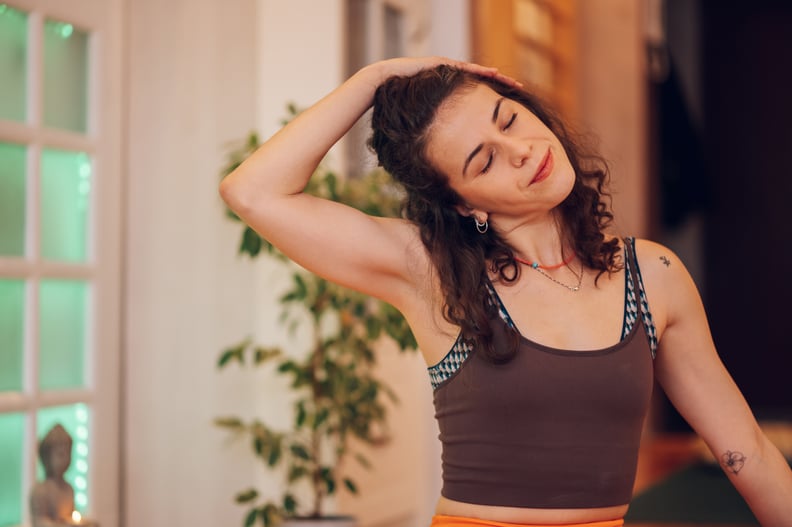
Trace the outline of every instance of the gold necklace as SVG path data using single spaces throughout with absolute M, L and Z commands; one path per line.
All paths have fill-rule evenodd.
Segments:
M 571 267 L 568 267 L 573 274 L 578 278 L 577 284 L 575 286 L 571 286 L 560 281 L 556 279 L 548 274 L 539 266 L 532 266 L 531 267 L 541 273 L 541 274 L 557 284 L 562 286 L 573 292 L 579 291 L 582 283 L 583 271 L 582 268 L 579 274 L 574 271 Z
M 574 259 L 574 254 L 569 260 L 553 266 L 543 266 L 536 262 L 531 262 L 514 256 L 516 261 L 530 267 L 557 284 L 562 286 L 573 292 L 579 291 L 582 283 L 583 271 L 583 267 L 578 275 L 568 264 Z M 571 286 L 556 279 L 547 273 L 544 269 L 556 269 L 565 266 L 578 278 L 576 286 Z

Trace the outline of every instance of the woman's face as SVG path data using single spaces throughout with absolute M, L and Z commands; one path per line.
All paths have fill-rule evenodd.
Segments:
M 501 96 L 486 85 L 479 84 L 474 87 L 461 90 L 442 104 L 430 129 L 427 147 L 427 157 L 430 163 L 448 177 L 450 185 L 465 202 L 459 213 L 476 216 L 481 221 L 487 219 L 501 229 L 508 229 L 519 223 L 544 216 L 566 198 L 574 183 L 574 171 L 558 138 L 531 112 L 519 103 Z

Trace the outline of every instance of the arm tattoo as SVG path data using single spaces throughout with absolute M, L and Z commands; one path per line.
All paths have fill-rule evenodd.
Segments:
M 740 452 L 735 451 L 733 452 L 727 450 L 721 457 L 721 464 L 724 470 L 729 471 L 736 475 L 743 468 L 746 457 Z
M 670 266 L 671 262 L 670 261 L 666 256 L 660 256 L 659 258 L 663 263 L 666 267 Z

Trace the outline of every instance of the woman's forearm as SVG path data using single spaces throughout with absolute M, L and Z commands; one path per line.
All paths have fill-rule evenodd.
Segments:
M 762 434 L 760 439 L 759 458 L 756 463 L 751 463 L 745 470 L 734 473 L 728 467 L 724 467 L 736 487 L 744 497 L 762 526 L 769 527 L 792 527 L 792 472 L 787 462 L 776 447 Z
M 302 191 L 315 169 L 329 150 L 371 106 L 373 96 L 383 76 L 383 68 L 378 65 L 372 65 L 361 70 L 329 94 L 299 115 L 267 141 L 221 183 L 221 194 L 233 210 L 255 206 L 255 201 L 263 196 L 292 195 Z

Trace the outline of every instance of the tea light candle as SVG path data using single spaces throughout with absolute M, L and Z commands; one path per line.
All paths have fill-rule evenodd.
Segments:
M 72 513 L 70 525 L 76 526 L 87 527 L 97 527 L 97 523 L 89 519 L 83 518 L 79 511 L 74 510 Z

